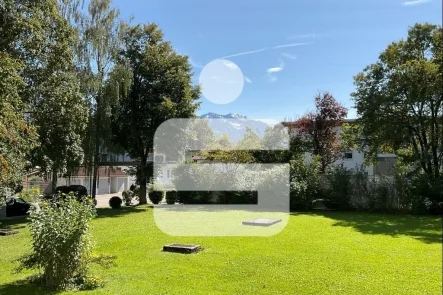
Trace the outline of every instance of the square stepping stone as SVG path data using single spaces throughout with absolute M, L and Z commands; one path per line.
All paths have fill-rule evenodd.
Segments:
M 243 221 L 242 224 L 244 225 L 255 226 L 259 226 L 266 227 L 271 226 L 282 221 L 282 219 L 263 218 L 258 218 L 256 219 L 255 219 L 247 221 Z
M 163 251 L 168 252 L 180 253 L 185 254 L 197 253 L 197 252 L 201 251 L 201 246 L 199 245 L 179 244 L 169 244 L 171 245 L 167 245 L 163 246 Z
M 18 231 L 17 230 L 5 229 L 0 229 L 0 236 L 4 236 L 18 234 Z

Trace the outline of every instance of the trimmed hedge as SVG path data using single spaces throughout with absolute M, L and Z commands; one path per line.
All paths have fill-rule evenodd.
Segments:
M 163 197 L 163 191 L 151 191 L 153 192 L 149 192 L 149 198 L 153 204 L 157 205 L 158 204 L 162 201 Z
M 111 208 L 116 209 L 122 208 L 121 207 L 123 202 L 121 198 L 117 196 L 112 197 L 109 201 L 109 204 Z
M 175 204 L 178 198 L 178 196 L 177 191 L 167 191 L 166 194 L 166 203 L 169 204 Z

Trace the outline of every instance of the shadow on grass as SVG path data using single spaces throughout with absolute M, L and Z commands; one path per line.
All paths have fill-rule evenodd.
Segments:
M 12 219 L 1 220 L 0 223 L 0 228 L 8 229 L 12 229 L 17 230 L 25 228 L 29 221 L 27 218 L 27 216 L 23 216 L 25 217 Z
M 107 218 L 120 217 L 129 214 L 146 213 L 151 207 L 144 205 L 140 206 L 125 206 L 118 209 L 106 208 L 97 208 L 97 218 Z
M 0 285 L 0 294 L 28 295 L 51 295 L 59 293 L 59 292 L 40 287 L 33 281 L 35 277 L 31 277 L 26 279 L 6 284 Z
M 404 235 L 420 240 L 426 243 L 442 243 L 442 218 L 435 216 L 422 216 L 400 215 L 379 214 L 356 212 L 320 211 L 312 212 L 310 214 L 322 216 L 335 220 L 334 226 L 351 227 L 364 234 L 379 234 L 392 236 L 392 237 Z

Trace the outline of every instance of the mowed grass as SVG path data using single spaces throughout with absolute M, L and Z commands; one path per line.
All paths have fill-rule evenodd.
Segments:
M 269 237 L 172 237 L 161 232 L 156 226 L 151 207 L 139 206 L 119 210 L 99 209 L 98 218 L 94 220 L 92 233 L 96 242 L 95 255 L 115 255 L 114 265 L 108 268 L 94 264 L 91 268 L 91 274 L 105 280 L 105 287 L 91 291 L 70 291 L 61 294 L 259 294 L 442 294 L 442 219 L 437 217 L 424 217 L 332 212 L 314 214 L 304 213 L 294 214 L 290 217 L 287 227 L 279 234 Z M 31 250 L 28 226 L 22 221 L 10 221 L 5 225 L 19 229 L 20 233 L 14 236 L 0 237 L 0 294 L 50 294 L 46 291 L 30 285 L 25 279 L 33 273 L 12 274 L 17 262 L 11 262 Z M 203 245 L 204 249 L 200 254 L 185 255 L 161 252 L 162 246 L 170 243 L 190 243 Z

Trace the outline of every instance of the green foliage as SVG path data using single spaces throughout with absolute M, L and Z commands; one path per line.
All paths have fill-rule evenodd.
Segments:
M 13 190 L 7 187 L 0 187 L 0 208 L 5 204 L 6 200 L 7 199 L 12 196 L 13 196 Z
M 79 202 L 71 195 L 56 203 L 43 201 L 39 208 L 32 208 L 30 216 L 30 227 L 33 251 L 29 256 L 25 256 L 22 260 L 22 268 L 36 268 L 42 271 L 42 281 L 45 286 L 57 289 L 66 289 L 73 280 L 78 277 L 82 278 L 86 276 L 93 244 L 89 234 L 89 224 L 96 214 L 94 209 L 86 202 Z
M 380 56 L 377 62 L 368 66 L 353 79 L 357 90 L 351 94 L 354 100 L 361 125 L 359 145 L 375 160 L 377 154 L 381 151 L 393 152 L 402 157 L 410 164 L 417 164 L 423 172 L 437 179 L 443 172 L 443 139 L 443 115 L 441 111 L 443 104 L 443 97 L 441 93 L 441 87 L 443 83 L 442 48 L 442 26 L 427 24 L 416 24 L 409 29 L 407 38 L 390 44 Z
M 68 21 L 59 13 L 57 1 L 53 0 L 32 1 L 28 0 L 13 1 L 5 0 L 0 7 L 0 34 L 2 39 L 0 50 L 22 65 L 19 72 L 21 81 L 18 85 L 24 83 L 23 88 L 20 92 L 21 103 L 16 106 L 28 113 L 26 117 L 32 125 L 36 126 L 40 145 L 34 150 L 30 159 L 33 165 L 39 165 L 44 172 L 53 171 L 54 189 L 58 173 L 70 172 L 82 163 L 81 135 L 84 130 L 87 119 L 85 105 L 79 91 L 79 82 L 76 76 L 73 55 L 73 49 L 76 43 L 76 33 Z M 13 149 L 14 154 L 23 157 L 24 153 L 20 153 Z M 21 148 L 29 148 L 29 144 L 24 144 Z M 20 129 L 24 131 L 26 128 L 24 124 Z
M 56 193 L 65 194 L 73 193 L 76 197 L 80 198 L 88 195 L 87 190 L 87 188 L 81 185 L 70 185 L 68 186 L 61 186 L 57 187 L 55 191 Z
M 178 196 L 177 191 L 166 191 L 166 200 L 167 204 L 175 204 L 177 202 L 178 198 Z
M 21 198 L 27 202 L 30 203 L 38 202 L 40 199 L 41 193 L 39 188 L 31 188 L 29 189 L 24 189 L 16 196 L 20 198 Z
M 307 164 L 301 156 L 297 159 L 290 161 L 291 175 L 290 207 L 292 211 L 297 210 L 307 210 L 311 208 L 313 200 L 319 198 L 321 178 L 320 171 L 319 158 L 315 157 Z
M 162 201 L 164 196 L 164 192 L 162 191 L 153 191 L 149 192 L 149 197 L 150 201 L 154 204 L 158 204 Z
M 26 160 L 31 150 L 37 146 L 37 134 L 35 128 L 26 122 L 24 118 L 25 105 L 22 101 L 19 94 L 24 89 L 24 83 L 23 78 L 19 76 L 18 72 L 20 68 L 19 63 L 15 61 L 6 53 L 0 51 L 0 186 L 10 186 L 20 181 L 23 173 L 26 167 Z
M 124 201 L 126 206 L 129 206 L 131 203 L 134 196 L 132 191 L 130 190 L 126 190 L 122 192 L 123 201 Z
M 140 160 L 141 164 L 138 168 L 140 172 L 140 204 L 146 204 L 146 181 L 153 176 L 152 166 L 147 163 L 148 154 L 152 152 L 154 135 L 158 127 L 165 121 L 171 118 L 187 118 L 195 116 L 195 112 L 199 106 L 198 100 L 200 95 L 200 87 L 192 85 L 192 69 L 187 57 L 176 53 L 170 43 L 163 39 L 163 33 L 156 24 L 151 24 L 124 28 L 123 45 L 121 49 L 120 64 L 124 66 L 129 66 L 131 74 L 131 79 L 124 82 L 118 92 L 120 103 L 113 125 L 113 131 L 116 141 L 134 158 Z
M 332 167 L 327 173 L 325 177 L 327 184 L 323 187 L 325 191 L 323 192 L 327 207 L 334 209 L 340 209 L 342 210 L 351 208 L 352 181 L 352 176 L 353 172 L 342 165 L 337 165 Z
M 86 160 L 84 165 L 91 170 L 93 177 L 92 194 L 95 198 L 98 167 L 95 163 L 101 160 L 100 149 L 109 152 L 122 152 L 121 147 L 112 142 L 111 122 L 112 112 L 118 103 L 118 97 L 116 90 L 127 76 L 121 72 L 116 59 L 121 41 L 121 27 L 118 19 L 120 10 L 111 7 L 111 0 L 91 0 L 88 5 L 86 13 L 82 13 L 77 9 L 78 17 L 74 23 L 79 33 L 79 39 L 77 52 L 78 66 L 78 75 L 82 83 L 82 92 L 88 101 L 89 115 L 89 121 L 87 135 L 83 139 Z

